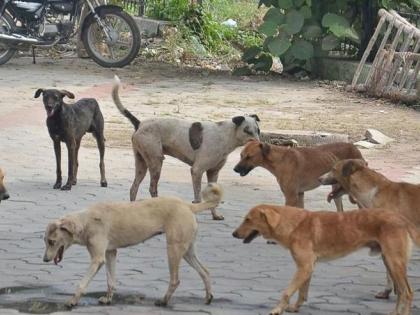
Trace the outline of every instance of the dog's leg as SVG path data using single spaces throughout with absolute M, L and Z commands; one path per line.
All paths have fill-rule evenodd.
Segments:
M 342 198 L 340 195 L 340 197 L 333 199 L 337 210 L 337 212 L 343 212 L 343 205 Z
M 137 152 L 134 152 L 135 160 L 135 177 L 132 185 L 130 191 L 130 201 L 134 201 L 136 198 L 138 192 L 139 186 L 143 180 L 147 172 L 147 165 L 145 161 L 141 155 Z
M 298 195 L 298 207 L 304 209 L 304 192 L 299 192 Z
M 150 183 L 149 190 L 151 197 L 157 197 L 158 195 L 158 190 L 157 188 L 161 173 L 162 166 L 163 162 L 163 157 L 159 158 L 157 158 L 149 167 L 150 179 Z
M 311 277 L 299 288 L 299 293 L 298 298 L 295 304 L 293 305 L 289 305 L 286 310 L 288 312 L 298 312 L 301 305 L 306 301 L 307 301 L 308 294 Z
M 393 288 L 393 283 L 392 279 L 388 270 L 388 268 L 386 265 L 386 286 L 384 290 L 385 291 L 378 292 L 375 296 L 375 298 L 382 299 L 389 299 L 390 293 L 392 292 Z M 385 260 L 382 254 L 382 259 L 383 259 L 385 266 L 386 264 Z
M 310 281 L 311 276 L 313 271 L 316 258 L 315 256 L 309 248 L 300 248 L 296 249 L 291 248 L 292 255 L 295 261 L 297 266 L 297 270 L 293 278 L 288 287 L 284 292 L 279 303 L 270 313 L 270 315 L 280 315 L 288 308 L 290 299 L 295 292 Z M 293 310 L 293 306 L 289 309 Z M 306 289 L 305 286 L 302 290 Z
M 179 285 L 180 281 L 179 280 L 179 267 L 181 259 L 184 255 L 188 248 L 188 245 L 182 242 L 178 243 L 170 244 L 169 236 L 167 235 L 168 246 L 167 250 L 168 254 L 168 259 L 170 275 L 170 282 L 167 291 L 165 295 L 162 299 L 157 300 L 155 303 L 156 306 L 167 306 L 168 303 L 172 295 L 176 289 Z
M 215 169 L 207 170 L 206 174 L 207 176 L 207 182 L 210 183 L 217 183 L 219 171 L 224 165 L 226 161 L 227 160 L 223 160 Z M 222 215 L 218 213 L 217 212 L 216 208 L 211 208 L 213 209 L 210 209 L 214 220 L 222 220 L 224 219 L 223 215 Z
M 211 283 L 208 270 L 202 265 L 195 253 L 195 247 L 193 242 L 190 246 L 190 247 L 184 256 L 184 258 L 190 266 L 194 268 L 199 274 L 203 281 L 205 286 L 206 294 L 205 302 L 206 304 L 210 304 L 213 298 L 213 297 L 211 289 Z
M 104 162 L 105 146 L 105 138 L 104 140 L 103 132 L 94 132 L 93 134 L 97 142 L 97 144 L 100 156 L 100 164 L 99 164 L 101 180 L 100 181 L 101 187 L 107 187 L 107 181 L 105 175 L 105 166 Z
M 193 203 L 197 203 L 201 202 L 201 187 L 202 177 L 204 172 L 201 168 L 196 166 L 197 165 L 193 165 L 191 168 L 190 172 L 191 172 L 192 181 L 194 193 L 194 198 Z
M 53 187 L 54 189 L 58 189 L 61 187 L 62 183 L 61 161 L 61 146 L 60 139 L 54 139 L 54 149 L 56 160 L 56 182 Z
M 88 285 L 93 278 L 105 262 L 104 253 L 100 256 L 94 256 L 93 258 L 91 253 L 91 263 L 87 273 L 81 281 L 74 295 L 66 304 L 66 306 L 70 308 L 78 304 L 79 301 L 81 296 L 85 291 Z
M 115 276 L 115 270 L 116 260 L 117 250 L 108 250 L 105 254 L 105 258 L 107 273 L 107 284 L 108 286 L 107 295 L 99 298 L 99 303 L 102 304 L 107 304 L 105 305 L 111 304 L 116 281 Z
M 79 163 L 78 162 L 78 157 L 81 141 L 82 140 L 81 138 L 76 140 L 75 155 L 75 160 L 73 170 L 73 178 L 72 185 L 76 185 L 77 183 L 77 176 Z
M 74 169 L 73 171 L 75 159 L 75 150 L 76 146 L 75 139 L 71 138 L 66 141 L 66 143 L 68 151 L 68 179 L 66 184 L 62 187 L 61 186 L 61 190 L 71 190 L 72 185 L 73 181 Z

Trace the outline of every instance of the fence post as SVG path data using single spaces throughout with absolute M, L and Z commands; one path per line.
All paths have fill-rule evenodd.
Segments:
M 358 57 L 361 58 L 368 45 L 371 38 L 374 32 L 375 25 L 375 21 L 377 14 L 378 9 L 375 4 L 375 0 L 366 0 L 362 2 L 362 35 L 360 48 L 358 53 Z

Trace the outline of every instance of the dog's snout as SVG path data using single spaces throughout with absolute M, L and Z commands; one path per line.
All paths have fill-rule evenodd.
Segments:
M 47 256 L 44 256 L 43 258 L 43 262 L 49 262 L 49 260 Z
M 238 173 L 240 172 L 240 169 L 238 165 L 236 166 L 235 166 L 233 170 Z
M 10 195 L 6 192 L 3 196 L 3 200 L 6 200 L 10 198 Z
M 239 238 L 237 231 L 234 231 L 232 234 L 233 237 L 238 238 Z

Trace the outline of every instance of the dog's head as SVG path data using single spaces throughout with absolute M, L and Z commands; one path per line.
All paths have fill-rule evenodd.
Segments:
M 37 98 L 42 94 L 43 96 L 43 101 L 46 112 L 48 117 L 52 117 L 54 114 L 59 112 L 63 103 L 63 99 L 66 95 L 69 98 L 73 99 L 75 98 L 74 94 L 70 92 L 65 90 L 47 89 L 43 89 L 39 88 L 35 93 L 34 97 Z
M 328 201 L 339 197 L 346 193 L 352 193 L 352 177 L 358 173 L 358 171 L 365 169 L 368 165 L 367 162 L 361 159 L 348 159 L 336 162 L 331 171 L 325 174 L 319 178 L 319 182 L 323 185 L 334 185 L 332 192 L 328 196 Z
M 44 262 L 50 262 L 52 259 L 56 265 L 57 264 L 62 261 L 64 253 L 74 242 L 74 236 L 76 232 L 76 224 L 72 220 L 68 219 L 64 219 L 49 223 L 46 229 L 44 239 L 45 245 L 46 247 L 43 259 Z
M 238 142 L 241 146 L 252 139 L 259 140 L 260 131 L 258 123 L 260 120 L 257 115 L 251 115 L 247 116 L 237 116 L 232 118 L 232 122 L 236 125 L 236 138 Z
M 243 243 L 249 243 L 253 240 L 260 235 L 267 239 L 271 239 L 273 234 L 272 232 L 280 222 L 280 215 L 274 210 L 270 206 L 264 205 L 260 205 L 251 209 L 248 213 L 239 227 L 232 234 L 234 238 L 243 239 Z
M 263 162 L 267 157 L 270 151 L 270 145 L 259 141 L 249 141 L 245 146 L 242 151 L 240 155 L 240 160 L 236 166 L 234 167 L 234 171 L 238 173 L 242 176 L 246 175 L 253 169 L 258 166 L 262 165 Z
M 4 174 L 1 168 L 0 171 L 0 203 L 2 200 L 6 200 L 10 197 L 4 184 Z

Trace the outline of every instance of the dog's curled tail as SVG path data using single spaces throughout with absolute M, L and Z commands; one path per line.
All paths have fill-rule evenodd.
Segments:
M 204 210 L 215 208 L 220 203 L 223 196 L 223 191 L 220 185 L 219 185 L 215 183 L 209 183 L 207 187 L 202 191 L 202 202 L 196 204 L 192 204 L 191 206 L 191 210 L 193 213 L 197 213 Z
M 116 74 L 114 77 L 114 84 L 112 90 L 112 97 L 115 104 L 119 111 L 127 118 L 128 118 L 133 125 L 136 131 L 138 129 L 140 124 L 140 120 L 138 119 L 129 111 L 123 106 L 119 97 L 119 88 L 121 83 L 119 78 Z

